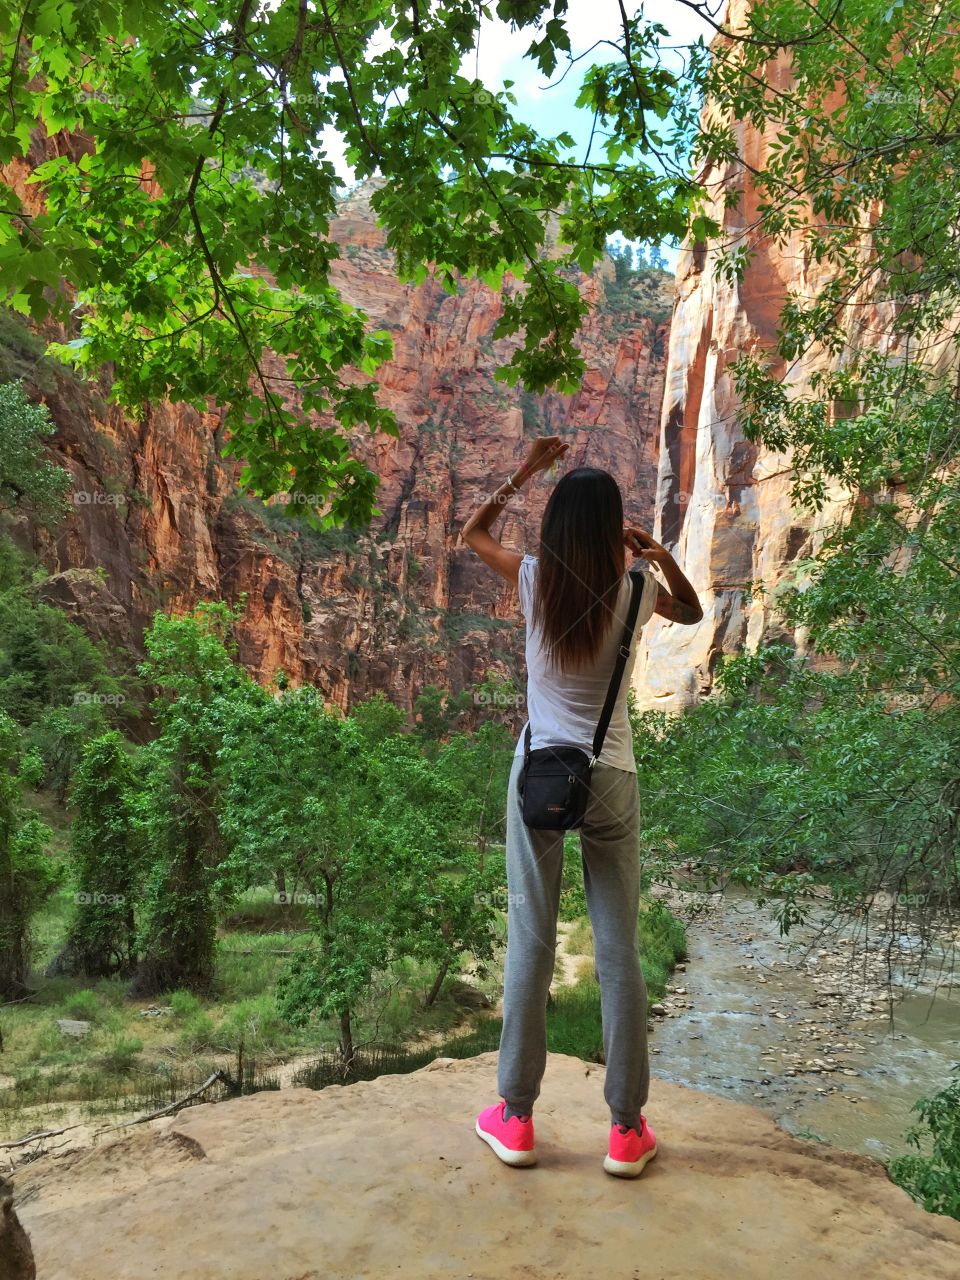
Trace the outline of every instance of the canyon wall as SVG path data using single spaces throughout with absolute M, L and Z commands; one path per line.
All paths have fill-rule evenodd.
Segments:
M 804 627 L 790 634 L 778 614 L 776 592 L 788 584 L 802 588 L 806 577 L 796 561 L 815 552 L 826 529 L 847 518 L 858 497 L 834 484 L 818 514 L 795 508 L 791 501 L 793 471 L 790 453 L 777 453 L 746 440 L 738 420 L 739 406 L 730 365 L 742 352 L 773 352 L 780 309 L 791 292 L 806 298 L 817 295 L 827 278 L 825 267 L 813 261 L 798 233 L 779 246 L 757 230 L 758 200 L 748 174 L 764 167 L 775 127 L 763 133 L 748 122 L 733 121 L 740 161 L 706 168 L 699 176 L 712 196 L 706 210 L 722 228 L 717 242 L 686 242 L 680 255 L 665 377 L 653 535 L 670 550 L 698 593 L 705 615 L 698 626 L 682 626 L 653 615 L 632 678 L 640 707 L 677 711 L 694 704 L 711 689 L 717 658 L 763 642 L 786 641 L 818 668 L 831 665 L 827 657 L 810 652 Z M 889 329 L 890 314 L 854 295 L 848 337 L 853 344 Z M 774 367 L 783 382 L 801 393 L 827 358 L 816 350 L 787 367 L 779 359 Z M 732 284 L 717 271 L 721 243 L 727 249 L 748 245 L 754 254 L 739 285 Z M 768 65 L 766 79 L 772 93 L 790 87 L 789 59 L 783 56 Z M 726 26 L 739 30 L 747 5 L 737 0 L 723 14 Z M 738 204 L 726 208 L 726 192 L 739 192 Z
M 757 200 L 745 175 L 766 160 L 767 138 L 750 125 L 736 124 L 743 162 L 705 173 L 725 243 L 749 242 L 755 254 L 739 287 L 719 277 L 716 244 L 686 244 L 675 279 L 656 272 L 618 284 L 612 261 L 578 282 L 591 307 L 580 341 L 589 368 L 577 394 L 534 396 L 494 381 L 515 344 L 491 336 L 502 309 L 500 298 L 477 281 L 462 280 L 455 295 L 429 281 L 418 287 L 400 283 L 369 203 L 370 182 L 345 199 L 331 233 L 342 249 L 332 275 L 344 298 L 393 335 L 394 357 L 378 372 L 379 399 L 397 414 L 400 438 L 354 433 L 353 448 L 381 478 L 378 516 L 365 534 L 295 534 L 281 514 L 237 490 L 237 467 L 219 456 L 222 415 L 161 402 L 136 418 L 108 405 L 109 369 L 94 388 L 40 359 L 8 319 L 0 340 L 0 377 L 23 375 L 58 424 L 53 453 L 71 471 L 74 501 L 70 517 L 56 538 L 25 530 L 52 575 L 40 591 L 136 658 L 144 628 L 157 608 L 183 611 L 201 599 L 247 600 L 238 631 L 241 659 L 265 681 L 282 668 L 293 682 L 311 682 L 343 709 L 379 689 L 410 711 L 420 690 L 429 682 L 456 691 L 494 674 L 522 680 L 522 626 L 512 594 L 456 537 L 471 509 L 517 465 L 534 436 L 557 431 L 571 442 L 569 461 L 607 466 L 624 490 L 627 513 L 670 549 L 698 592 L 706 616 L 694 628 L 651 618 L 633 678 L 639 706 L 678 711 L 710 693 L 717 657 L 779 637 L 806 653 L 806 635 L 787 635 L 776 607 L 776 591 L 787 582 L 803 585 L 797 562 L 850 506 L 850 496 L 836 488 L 818 515 L 792 508 L 792 460 L 749 442 L 741 432 L 730 364 L 741 351 L 772 350 L 780 307 L 791 290 L 810 296 L 824 280 L 799 241 L 778 247 L 756 233 Z M 501 526 L 505 543 L 532 551 L 549 482 L 541 476 L 510 505 Z M 32 167 L 71 139 L 38 139 L 28 162 L 8 165 L 3 177 L 34 207 L 37 188 L 24 186 Z M 801 389 L 819 363 L 814 356 L 781 373 Z M 883 317 L 864 307 L 853 308 L 862 329 L 883 327 Z M 783 59 L 768 69 L 773 88 L 788 86 L 789 68 Z M 725 208 L 724 192 L 733 186 L 740 194 L 739 204 Z M 738 0 L 727 19 L 735 24 L 744 9 Z
M 72 474 L 72 512 L 55 538 L 29 527 L 23 531 L 51 572 L 40 592 L 137 659 L 143 630 L 156 609 L 184 611 L 201 599 L 247 600 L 237 633 L 241 659 L 265 681 L 282 668 L 293 683 L 310 682 L 343 709 L 380 689 L 409 711 L 425 683 L 457 691 L 493 674 L 522 680 L 522 624 L 511 591 L 455 537 L 472 509 L 519 464 L 532 438 L 557 431 L 571 442 L 570 459 L 607 467 L 620 481 L 629 519 L 652 528 L 664 362 L 673 278 L 657 271 L 618 285 L 611 260 L 578 283 L 591 308 L 580 342 L 589 368 L 578 394 L 534 396 L 494 381 L 494 370 L 508 361 L 515 342 L 491 339 L 502 309 L 500 298 L 477 281 L 462 280 L 455 295 L 428 281 L 418 288 L 400 283 L 371 208 L 369 182 L 345 200 L 330 232 L 342 249 L 332 278 L 346 300 L 367 312 L 371 327 L 391 330 L 395 356 L 378 372 L 379 400 L 396 411 L 400 438 L 354 433 L 354 449 L 380 477 L 379 515 L 365 535 L 295 533 L 282 507 L 267 507 L 237 490 L 238 468 L 218 455 L 223 415 L 166 403 L 151 405 L 137 418 L 108 404 L 109 369 L 94 387 L 40 357 L 41 345 L 9 314 L 0 337 L 0 378 L 23 376 L 32 395 L 47 403 L 57 428 L 52 454 Z M 502 525 L 504 541 L 519 550 L 533 550 L 549 483 L 542 475 L 511 503 Z M 2 176 L 35 209 L 38 189 L 25 185 L 33 167 L 58 148 L 78 145 L 64 137 L 37 140 L 27 161 L 9 164 Z

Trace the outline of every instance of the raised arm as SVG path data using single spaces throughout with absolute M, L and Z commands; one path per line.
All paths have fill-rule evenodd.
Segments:
M 535 473 L 551 465 L 565 453 L 569 446 L 561 442 L 559 435 L 538 439 L 532 446 L 525 461 L 513 476 L 509 477 L 471 516 L 461 531 L 462 539 L 482 560 L 513 585 L 517 587 L 519 567 L 523 556 L 504 547 L 491 533 L 490 528 L 509 500 Z
M 696 592 L 677 564 L 671 553 L 641 528 L 633 527 L 625 530 L 624 541 L 635 555 L 661 567 L 669 583 L 669 591 L 658 583 L 658 595 L 654 611 L 665 618 L 683 625 L 694 625 L 700 622 L 704 615 Z

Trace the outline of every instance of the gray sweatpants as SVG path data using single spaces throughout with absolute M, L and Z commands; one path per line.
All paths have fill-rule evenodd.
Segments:
M 580 834 L 585 895 L 594 937 L 596 969 L 601 991 L 603 1041 L 606 1065 L 604 1095 L 613 1121 L 635 1125 L 648 1096 L 647 993 L 639 961 L 637 930 L 639 903 L 638 791 L 636 775 L 599 763 L 594 768 L 590 799 Z M 546 1001 L 553 976 L 563 861 L 563 832 L 529 829 L 523 822 L 516 785 L 521 759 L 513 760 L 507 802 L 506 859 L 508 888 L 507 947 L 504 978 L 503 1023 L 498 1062 L 498 1093 L 511 1107 L 528 1114 L 539 1094 L 546 1063 Z

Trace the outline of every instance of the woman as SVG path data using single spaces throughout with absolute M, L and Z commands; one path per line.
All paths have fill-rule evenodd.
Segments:
M 641 1111 L 648 1096 L 647 999 L 636 939 L 639 904 L 638 789 L 626 700 L 640 629 L 653 612 L 681 624 L 696 624 L 703 615 L 696 593 L 668 551 L 641 529 L 624 529 L 622 496 L 614 479 L 607 471 L 581 466 L 562 477 L 550 496 L 541 522 L 540 558 L 507 550 L 489 531 L 505 504 L 533 475 L 557 462 L 569 448 L 556 435 L 537 440 L 523 464 L 466 523 L 461 536 L 483 561 L 517 588 L 526 624 L 527 700 L 533 749 L 570 744 L 590 753 L 626 620 L 633 575 L 625 571 L 625 545 L 639 558 L 643 590 L 628 661 L 603 747 L 593 771 L 590 798 L 580 834 L 585 892 L 593 933 L 601 1000 L 606 1069 L 604 1095 L 612 1117 L 604 1169 L 617 1176 L 637 1176 L 656 1151 L 656 1139 Z M 475 1130 L 508 1165 L 536 1163 L 532 1110 L 546 1065 L 546 1002 L 553 975 L 565 832 L 527 828 L 523 821 L 517 789 L 525 736 L 521 733 L 511 768 L 507 816 L 508 941 L 504 977 L 503 1024 L 498 1063 L 499 1102 L 481 1111 Z M 648 565 L 660 566 L 669 581 L 669 591 L 658 583 Z

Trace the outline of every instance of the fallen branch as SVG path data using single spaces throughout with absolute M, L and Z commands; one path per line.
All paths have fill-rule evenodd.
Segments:
M 78 1125 L 72 1125 L 60 1129 L 41 1131 L 34 1133 L 15 1141 L 0 1143 L 0 1149 L 7 1149 L 22 1146 L 30 1142 L 62 1134 L 70 1130 L 81 1127 Z
M 26 1002 L 32 1001 L 38 992 L 34 991 L 19 998 L 6 1001 L 0 1003 L 0 1008 L 4 1008 L 14 1006 Z
M 225 1072 L 218 1070 L 211 1074 L 205 1082 L 183 1097 L 163 1108 L 120 1125 L 110 1126 L 96 1131 L 95 1136 L 105 1132 L 113 1131 L 129 1127 L 174 1113 L 202 1094 L 213 1084 L 219 1081 L 236 1088 L 236 1082 Z

